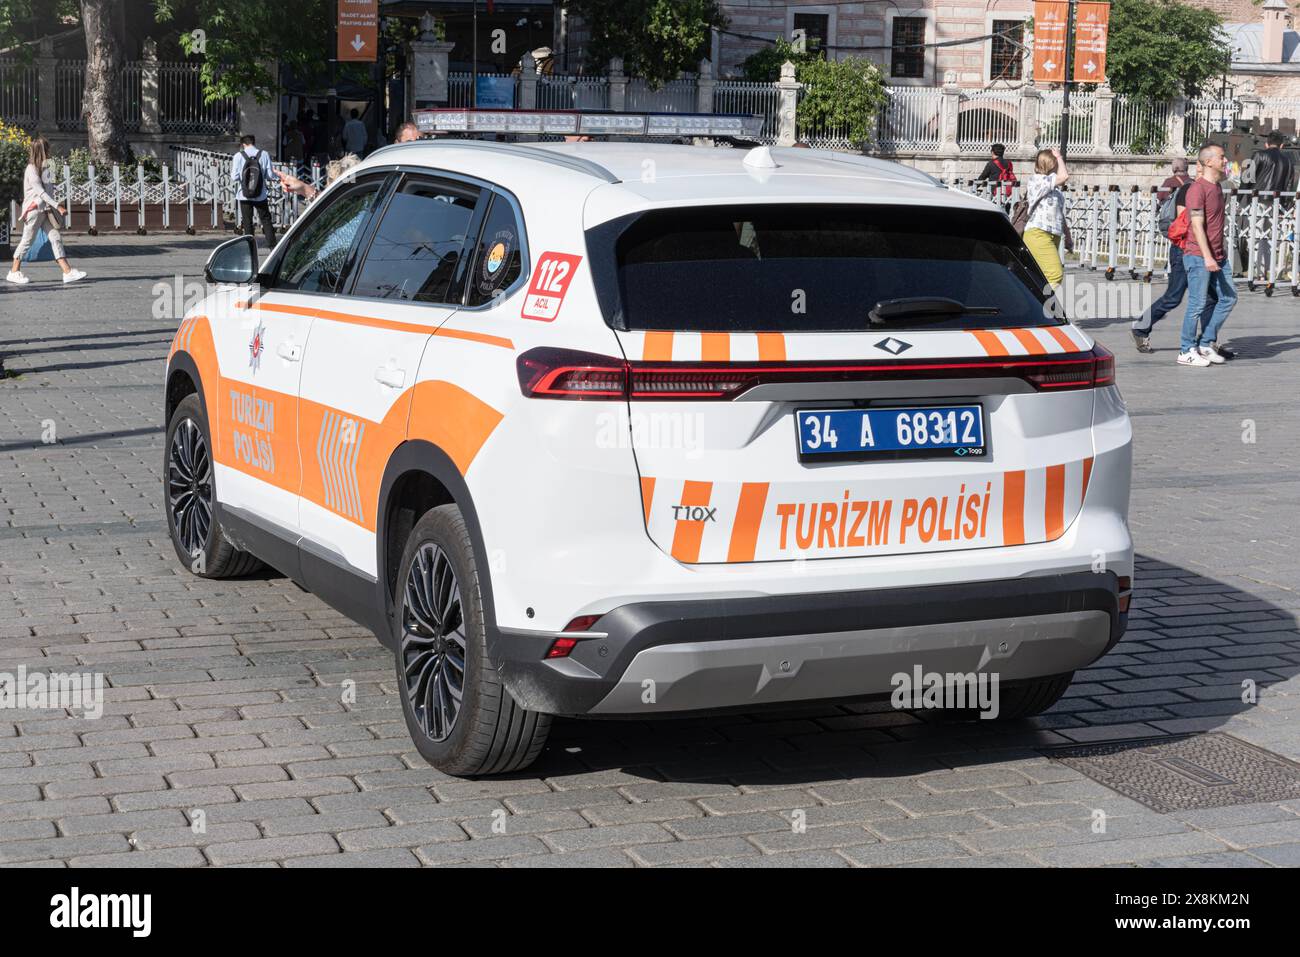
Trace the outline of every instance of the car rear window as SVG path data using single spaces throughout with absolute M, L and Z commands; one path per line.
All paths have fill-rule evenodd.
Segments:
M 618 285 L 612 324 L 622 329 L 748 332 L 846 331 L 887 328 L 983 329 L 1039 326 L 1057 323 L 1044 309 L 1043 281 L 1006 218 L 998 213 L 908 206 L 747 205 L 655 210 L 592 230 L 588 245 L 594 260 L 612 245 L 613 261 L 597 269 L 597 281 Z M 952 299 L 972 311 L 925 316 L 913 305 L 890 317 L 884 325 L 871 325 L 868 315 L 877 304 L 895 299 Z M 608 305 L 608 288 L 600 298 Z

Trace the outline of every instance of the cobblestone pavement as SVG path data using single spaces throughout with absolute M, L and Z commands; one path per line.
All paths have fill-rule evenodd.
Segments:
M 106 676 L 106 714 L 96 721 L 48 711 L 0 711 L 0 863 L 48 865 L 827 865 L 1177 865 L 1280 866 L 1300 864 L 1300 800 L 1159 814 L 1040 754 L 1043 747 L 1186 732 L 1223 731 L 1292 759 L 1300 758 L 1300 601 L 1297 371 L 1300 361 L 1300 305 L 1287 294 L 1270 300 L 1245 293 L 1229 327 L 1243 358 L 1225 368 L 1187 369 L 1174 365 L 1175 317 L 1157 329 L 1155 356 L 1137 356 L 1122 323 L 1085 323 L 1116 352 L 1137 435 L 1132 525 L 1142 558 L 1130 632 L 1114 652 L 1085 673 L 1052 713 L 1020 725 L 938 724 L 877 706 L 815 707 L 761 715 L 652 723 L 559 721 L 538 766 L 502 780 L 460 781 L 430 770 L 415 754 L 403 725 L 389 656 L 368 633 L 273 572 L 240 581 L 202 581 L 177 566 L 160 509 L 161 373 L 175 318 L 155 318 L 153 285 L 176 274 L 196 282 L 213 237 L 76 241 L 70 252 L 92 278 L 64 289 L 42 265 L 31 287 L 0 289 L 0 349 L 11 377 L 0 386 L 0 669 L 88 669 Z M 1241 702 L 1244 678 L 1258 683 L 1258 704 Z M 356 681 L 356 703 L 341 704 L 343 680 Z M 1107 814 L 1105 834 L 1093 833 L 1095 810 Z M 195 810 L 205 813 L 204 834 L 188 826 Z

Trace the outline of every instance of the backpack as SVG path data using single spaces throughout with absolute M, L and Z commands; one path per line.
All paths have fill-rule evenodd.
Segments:
M 1161 204 L 1158 211 L 1158 226 L 1161 233 L 1165 238 L 1172 239 L 1171 228 L 1178 216 L 1176 199 L 1178 190 L 1174 189 L 1170 194 Z
M 261 195 L 264 190 L 264 175 L 259 162 L 264 152 L 259 150 L 255 157 L 249 158 L 245 153 L 246 159 L 241 175 L 241 189 L 243 197 L 251 200 Z
M 1015 176 L 1012 169 L 1004 166 L 999 160 L 993 160 L 993 164 L 998 170 L 997 181 L 1007 184 L 1001 188 L 1004 196 L 1011 196 L 1012 185 L 1015 181 Z
M 1023 197 L 1014 204 L 1010 215 L 1011 222 L 1017 233 L 1023 235 L 1033 212 L 1046 196 L 1045 194 L 1031 205 Z
M 1165 234 L 1173 246 L 1183 249 L 1190 234 L 1189 214 L 1186 206 L 1170 224 Z M 1162 219 L 1163 217 L 1163 206 L 1162 208 Z

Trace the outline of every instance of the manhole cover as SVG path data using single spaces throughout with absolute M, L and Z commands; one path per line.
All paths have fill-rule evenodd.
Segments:
M 1043 754 L 1083 773 L 1094 780 L 1161 813 L 1300 798 L 1300 765 L 1227 734 L 1211 733 L 1197 735 L 1125 741 L 1048 750 Z

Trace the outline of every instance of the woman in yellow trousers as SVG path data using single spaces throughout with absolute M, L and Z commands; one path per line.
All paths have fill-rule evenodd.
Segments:
M 1063 277 L 1063 268 L 1060 247 L 1065 229 L 1064 210 L 1065 202 L 1064 193 L 1059 187 L 1070 177 L 1059 149 L 1039 150 L 1035 160 L 1035 173 L 1027 179 L 1027 199 L 1030 211 L 1023 237 L 1024 241 L 1053 290 L 1060 285 Z

